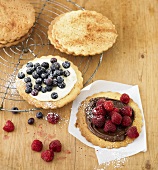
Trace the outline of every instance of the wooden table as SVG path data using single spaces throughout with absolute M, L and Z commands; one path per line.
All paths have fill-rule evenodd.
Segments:
M 1 117 L 0 122 L 0 169 L 5 170 L 42 170 L 46 169 L 57 170 L 84 170 L 101 169 L 101 168 L 110 170 L 115 169 L 118 163 L 118 169 L 133 170 L 145 170 L 158 169 L 158 151 L 157 147 L 158 135 L 158 120 L 157 116 L 158 106 L 157 100 L 158 90 L 158 76 L 157 72 L 158 56 L 158 1 L 156 0 L 148 1 L 150 0 L 109 0 L 73 0 L 78 4 L 90 10 L 95 10 L 107 16 L 116 26 L 118 33 L 117 43 L 105 53 L 101 64 L 97 72 L 93 78 L 89 83 L 96 80 L 105 80 L 140 86 L 139 87 L 146 122 L 147 138 L 147 144 L 148 148 L 147 152 L 138 154 L 127 158 L 120 162 L 111 162 L 108 166 L 107 164 L 99 166 L 97 160 L 94 149 L 86 146 L 78 140 L 68 133 L 68 122 L 71 110 L 72 103 L 60 109 L 54 110 L 41 110 L 45 115 L 49 112 L 55 112 L 60 114 L 61 120 L 59 124 L 55 125 L 49 124 L 45 119 L 41 120 L 35 119 L 35 125 L 28 125 L 27 121 L 30 117 L 34 117 L 37 111 L 23 112 L 15 115 L 7 111 L 1 111 L 0 114 Z M 47 163 L 40 158 L 40 153 L 33 152 L 30 147 L 32 141 L 37 138 L 44 143 L 44 149 L 47 149 L 50 141 L 55 139 L 59 139 L 63 146 L 61 153 L 56 153 L 53 162 Z M 8 67 L 1 67 L 1 70 L 11 73 L 13 72 L 12 68 L 17 67 L 12 63 L 17 63 L 17 55 L 12 53 L 10 59 L 5 55 L 3 50 L 1 50 L 0 55 L 7 59 L 10 63 L 7 63 Z M 10 100 L 5 100 L 3 107 L 9 109 L 15 106 L 19 107 L 21 109 L 27 109 L 32 107 L 25 102 Z M 5 132 L 1 129 L 8 119 L 12 120 L 16 127 L 14 132 L 10 133 Z M 69 57 L 54 50 L 51 46 L 48 52 L 47 48 L 42 48 L 40 55 L 46 55 L 51 52 L 52 53 L 60 54 L 65 57 Z M 63 3 L 75 10 L 78 8 L 63 0 L 58 1 Z M 39 4 L 35 6 L 40 8 L 44 1 L 36 0 L 35 3 Z M 4 85 L 8 84 L 11 78 L 6 76 Z M 87 71 L 86 79 L 91 74 Z M 7 90 L 1 88 L 2 92 Z M 98 57 L 95 61 L 98 62 Z M 27 61 L 21 61 L 22 63 Z

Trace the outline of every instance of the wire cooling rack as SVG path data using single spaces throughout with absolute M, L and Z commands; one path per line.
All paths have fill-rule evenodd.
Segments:
M 47 37 L 48 26 L 53 19 L 57 16 L 72 10 L 72 9 L 61 3 L 55 0 L 41 0 L 40 3 L 35 1 L 31 2 L 34 7 L 36 11 L 36 21 L 32 29 L 32 31 L 28 38 L 24 41 L 15 46 L 0 49 L 0 71 L 1 69 L 0 76 L 0 110 L 12 111 L 10 106 L 16 106 L 19 108 L 19 112 L 24 112 L 38 110 L 32 106 L 31 106 L 20 97 L 16 89 L 15 80 L 17 74 L 22 65 L 33 59 L 37 57 L 49 55 L 58 55 L 63 56 L 74 63 L 74 64 L 78 66 L 79 70 L 82 72 L 84 81 L 84 87 L 90 82 L 97 71 L 100 64 L 102 60 L 103 54 L 97 56 L 91 57 L 93 56 L 85 57 L 77 57 L 71 56 L 61 53 L 52 46 L 49 41 Z M 67 3 L 72 3 L 75 8 L 85 10 L 82 7 L 70 0 L 67 0 Z

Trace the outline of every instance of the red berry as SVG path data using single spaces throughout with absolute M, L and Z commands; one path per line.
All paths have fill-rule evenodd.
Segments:
M 50 123 L 54 124 L 58 123 L 58 122 L 60 118 L 60 116 L 56 113 L 48 113 L 47 117 L 47 121 Z
M 127 136 L 130 138 L 136 138 L 140 135 L 139 134 L 137 130 L 136 126 L 134 126 L 130 127 L 127 131 Z
M 52 141 L 49 145 L 49 149 L 55 152 L 60 152 L 62 147 L 61 142 L 59 140 L 56 140 Z
M 111 120 L 107 120 L 106 124 L 105 122 L 104 131 L 107 132 L 115 132 L 116 130 L 116 125 L 112 123 L 112 121 Z
M 4 126 L 3 129 L 5 131 L 10 132 L 14 131 L 14 127 L 15 128 L 13 123 L 12 123 L 9 119 Z
M 43 146 L 42 142 L 39 140 L 34 140 L 31 145 L 31 149 L 35 151 L 40 152 L 42 150 Z
M 121 95 L 120 100 L 122 102 L 126 104 L 128 104 L 130 100 L 130 98 L 128 94 L 125 93 Z
M 113 123 L 117 125 L 121 124 L 122 118 L 122 116 L 118 113 L 113 111 L 113 113 L 111 117 L 112 124 Z
M 106 113 L 106 112 L 102 105 L 100 105 L 94 108 L 93 109 L 92 111 L 93 115 L 105 115 Z
M 105 117 L 102 115 L 96 115 L 98 116 L 93 116 L 92 121 L 93 124 L 98 127 L 102 127 L 105 123 Z
M 122 115 L 130 116 L 131 118 L 132 114 L 132 108 L 129 106 L 123 106 L 125 107 L 121 108 L 121 111 Z
M 120 111 L 120 109 L 116 107 L 114 107 L 113 110 L 114 111 L 119 113 Z
M 49 162 L 53 160 L 54 156 L 54 152 L 50 150 L 45 150 L 47 151 L 43 151 L 41 154 L 41 157 L 44 161 Z
M 114 107 L 114 105 L 112 101 L 105 101 L 103 105 L 105 109 L 105 110 L 110 111 L 112 111 Z
M 123 125 L 121 126 L 126 126 L 127 127 L 131 125 L 132 121 L 130 117 L 128 116 L 123 116 L 121 124 Z
M 99 99 L 96 103 L 96 106 L 103 105 L 103 103 L 107 100 L 104 98 Z

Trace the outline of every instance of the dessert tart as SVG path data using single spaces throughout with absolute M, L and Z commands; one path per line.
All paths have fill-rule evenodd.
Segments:
M 104 148 L 116 148 L 123 147 L 134 141 L 140 134 L 143 123 L 142 118 L 142 114 L 137 104 L 126 94 L 120 94 L 116 92 L 100 92 L 89 97 L 84 100 L 81 104 L 78 110 L 77 116 L 76 127 L 80 129 L 81 133 L 88 141 L 97 146 Z
M 34 60 L 30 61 L 26 64 L 20 69 L 16 78 L 16 86 L 19 93 L 29 104 L 34 105 L 39 108 L 49 109 L 54 109 L 59 108 L 74 100 L 80 92 L 80 91 L 83 86 L 83 80 L 81 72 L 78 69 L 72 62 L 62 57 L 49 55 L 50 56 L 43 56 L 40 58 L 35 58 Z
M 27 38 L 35 21 L 35 11 L 32 5 L 28 2 L 24 0 L 25 1 L 17 0 L 0 0 L 0 19 L 1 17 L 0 24 L 0 31 L 1 29 L 0 36 L 0 47 L 7 47 L 18 44 L 20 42 Z
M 68 12 L 59 16 L 52 21 L 49 27 L 48 32 L 48 37 L 50 41 L 54 46 L 54 47 L 58 49 L 62 52 L 69 54 L 77 55 L 81 55 L 85 56 L 99 54 L 109 49 L 115 43 L 117 36 L 117 32 L 114 25 L 113 24 L 109 19 L 101 14 L 94 11 L 84 10 L 85 11 L 79 10 L 78 11 L 74 11 Z

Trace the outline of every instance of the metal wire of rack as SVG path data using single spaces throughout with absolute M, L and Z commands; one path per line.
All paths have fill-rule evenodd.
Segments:
M 31 32 L 28 38 L 24 41 L 15 46 L 0 49 L 0 66 L 1 70 L 0 79 L 0 111 L 14 111 L 8 108 L 7 103 L 12 103 L 17 106 L 21 106 L 25 109 L 20 109 L 16 112 L 27 112 L 37 110 L 39 109 L 34 107 L 27 104 L 19 95 L 16 89 L 15 80 L 17 74 L 22 65 L 35 58 L 36 57 L 45 56 L 51 54 L 51 55 L 55 54 L 59 54 L 64 55 L 59 52 L 51 45 L 47 37 L 47 33 L 48 27 L 50 23 L 53 19 L 59 15 L 67 12 L 72 11 L 72 9 L 61 3 L 55 0 L 41 0 L 41 3 L 33 2 L 32 3 L 36 11 L 36 20 Z M 82 73 L 84 81 L 84 87 L 91 81 L 98 69 L 102 61 L 103 55 L 102 53 L 101 55 L 93 57 L 92 56 L 86 57 L 76 57 L 65 55 L 70 60 L 76 65 L 77 65 L 79 69 Z M 70 0 L 67 0 L 67 3 L 71 3 L 79 9 L 84 10 L 84 8 Z M 89 68 L 95 68 L 92 70 L 91 72 Z

